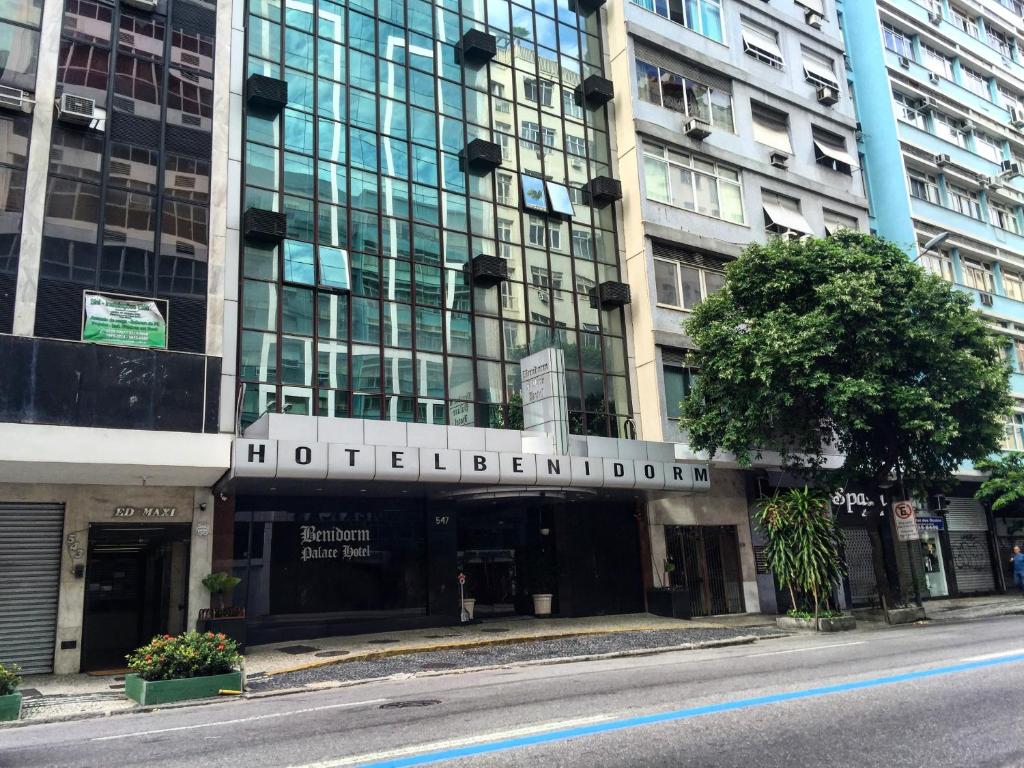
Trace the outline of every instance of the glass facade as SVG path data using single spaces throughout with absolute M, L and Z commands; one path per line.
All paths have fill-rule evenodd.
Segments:
M 54 120 L 44 216 L 40 282 L 40 297 L 62 290 L 70 296 L 90 287 L 123 294 L 171 298 L 171 348 L 203 352 L 207 284 L 215 15 L 214 2 L 172 0 L 151 13 L 93 0 L 65 0 L 57 73 L 57 95 L 68 94 L 94 100 L 94 120 L 85 126 Z M 42 335 L 76 338 L 75 306 L 65 319 L 40 300 Z
M 242 243 L 239 375 L 244 385 L 243 424 L 268 411 L 504 428 L 521 425 L 519 359 L 552 345 L 565 350 L 572 432 L 619 436 L 630 413 L 622 309 L 599 309 L 593 291 L 603 281 L 620 280 L 613 207 L 591 208 L 582 189 L 594 177 L 611 175 L 606 109 L 582 106 L 575 92 L 586 77 L 603 73 L 599 15 L 579 16 L 566 0 L 435 0 L 348 0 L 251 0 L 247 10 L 246 75 L 260 74 L 287 81 L 289 102 L 279 115 L 247 108 L 244 122 L 243 207 L 284 212 L 288 237 L 279 245 Z M 485 65 L 461 63 L 457 47 L 462 35 L 475 28 L 497 38 L 497 55 Z M 461 153 L 474 138 L 498 144 L 502 166 L 482 176 L 468 172 Z M 473 286 L 469 261 L 480 254 L 504 258 L 510 278 L 494 287 Z

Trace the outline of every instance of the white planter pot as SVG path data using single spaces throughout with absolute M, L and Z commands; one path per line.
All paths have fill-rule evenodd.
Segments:
M 468 620 L 472 620 L 474 618 L 475 598 L 464 598 L 462 602 L 463 608 L 466 614 Z
M 532 596 L 534 607 L 534 613 L 539 616 L 552 614 L 551 612 L 553 594 L 534 594 Z

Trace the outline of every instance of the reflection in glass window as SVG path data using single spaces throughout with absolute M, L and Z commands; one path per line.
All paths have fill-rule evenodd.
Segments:
M 525 206 L 529 209 L 547 213 L 548 209 L 548 201 L 544 182 L 542 179 L 524 174 L 520 176 L 522 189 L 523 201 Z
M 293 282 L 311 285 L 315 283 L 315 272 L 314 247 L 311 243 L 287 240 L 284 242 L 283 263 L 283 277 L 285 281 Z
M 35 91 L 36 70 L 38 58 L 39 40 L 39 33 L 33 30 L 0 21 L 0 50 L 4 55 L 0 56 L 0 84 L 30 91 Z
M 550 203 L 551 209 L 554 213 L 571 218 L 575 216 L 575 213 L 568 189 L 563 185 L 548 181 L 546 184 L 546 188 Z
M 349 272 L 348 253 L 341 249 L 320 246 L 318 250 L 320 261 L 320 284 L 343 290 L 349 290 L 351 286 Z

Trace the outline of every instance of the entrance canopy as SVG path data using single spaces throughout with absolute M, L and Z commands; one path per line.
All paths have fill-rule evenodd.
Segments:
M 711 487 L 708 464 L 675 461 L 675 444 L 600 437 L 570 436 L 568 453 L 556 453 L 551 436 L 538 432 L 277 414 L 266 414 L 234 441 L 232 470 L 221 485 L 223 490 L 301 492 L 342 484 L 358 486 L 361 492 L 408 492 L 411 483 L 431 494 L 463 495 L 472 488 L 484 494 L 505 493 L 518 487 L 524 493 L 545 491 L 634 492 L 655 496 L 678 493 L 706 492 Z

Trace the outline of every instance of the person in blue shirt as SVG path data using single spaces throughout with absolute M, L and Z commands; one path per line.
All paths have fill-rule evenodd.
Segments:
M 1024 596 L 1024 553 L 1022 553 L 1020 546 L 1014 546 L 1012 551 L 1013 553 L 1010 559 L 1013 569 L 1014 583 Z

